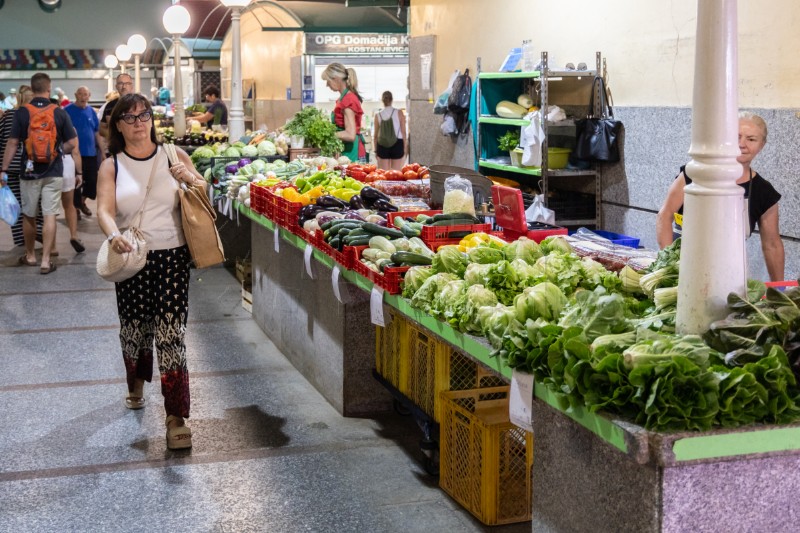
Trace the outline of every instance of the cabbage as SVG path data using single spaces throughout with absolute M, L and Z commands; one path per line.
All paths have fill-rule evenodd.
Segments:
M 241 148 L 241 155 L 248 158 L 254 158 L 260 155 L 256 146 L 248 145 Z
M 478 246 L 468 250 L 468 255 L 470 262 L 484 264 L 494 264 L 506 258 L 503 251 L 487 246 Z
M 465 289 L 464 280 L 458 280 L 449 281 L 435 296 L 429 313 L 444 320 L 453 326 L 457 325 L 463 312 L 466 301 L 465 296 Z
M 515 298 L 514 302 L 515 316 L 518 321 L 523 324 L 529 319 L 535 320 L 539 318 L 549 321 L 553 321 L 559 317 L 567 302 L 566 298 L 560 289 L 555 285 L 549 282 L 543 282 L 532 287 L 527 288 Z
M 489 270 L 493 265 L 489 264 L 470 263 L 467 267 L 464 274 L 464 278 L 466 286 L 479 285 L 486 285 L 488 277 L 487 277 Z
M 232 147 L 234 147 L 240 150 L 246 146 L 242 141 L 237 141 L 232 144 Z
M 588 257 L 581 258 L 581 269 L 583 280 L 580 285 L 588 289 L 593 289 L 598 286 L 603 286 L 608 289 L 613 291 L 617 291 L 621 289 L 622 283 L 621 279 L 614 273 L 606 269 L 604 265 Z
M 275 167 L 276 168 L 282 168 L 286 166 L 287 166 L 287 164 L 284 160 L 280 159 L 278 160 L 277 160 L 272 163 Z
M 435 272 L 440 273 L 450 273 L 462 278 L 465 272 L 468 261 L 466 255 L 459 250 L 457 245 L 448 245 L 440 248 L 432 260 L 432 267 Z
M 257 151 L 259 156 L 274 156 L 277 152 L 275 144 L 268 140 L 265 140 L 260 142 L 257 146 Z
M 549 236 L 540 243 L 541 252 L 546 255 L 553 251 L 559 251 L 565 253 L 570 253 L 573 251 L 571 246 L 563 236 Z
M 196 164 L 198 160 L 203 159 L 209 159 L 216 156 L 215 152 L 210 148 L 206 146 L 199 147 L 192 153 L 191 158 L 192 162 Z
M 406 298 L 411 298 L 416 291 L 420 288 L 425 281 L 433 275 L 433 272 L 431 268 L 427 266 L 413 266 L 406 273 L 403 280 L 403 285 L 402 296 Z
M 425 312 L 430 312 L 433 301 L 435 297 L 444 287 L 449 282 L 458 279 L 455 275 L 448 273 L 438 273 L 433 275 L 423 282 L 422 286 L 415 292 L 411 300 L 412 306 Z
M 240 152 L 237 148 L 233 147 L 226 148 L 222 155 L 225 157 L 231 157 L 238 158 L 242 157 Z
M 350 159 L 346 156 L 340 156 L 337 161 L 339 165 L 347 165 L 351 163 Z
M 513 306 L 510 307 L 500 304 L 493 306 L 486 306 L 478 308 L 477 319 L 483 333 L 495 349 L 499 349 L 503 341 L 503 337 L 515 320 L 515 311 Z
M 534 241 L 525 237 L 520 237 L 519 239 L 507 245 L 502 249 L 506 257 L 509 261 L 513 261 L 515 259 L 521 259 L 531 265 L 535 264 L 536 262 L 543 254 L 538 244 Z
M 498 303 L 496 295 L 482 285 L 478 284 L 467 287 L 465 295 L 465 304 L 464 309 L 459 321 L 459 329 L 464 332 L 476 334 L 480 334 L 482 330 L 478 317 L 478 312 L 480 308 L 487 306 L 494 306 Z
M 254 159 L 251 164 L 253 168 L 257 170 L 257 172 L 262 173 L 266 171 L 267 171 L 267 163 L 264 161 L 260 159 Z
M 537 260 L 536 266 L 544 275 L 548 280 L 555 284 L 567 294 L 571 294 L 578 286 L 583 279 L 581 264 L 580 259 L 575 255 L 562 253 L 554 251 L 549 254 Z

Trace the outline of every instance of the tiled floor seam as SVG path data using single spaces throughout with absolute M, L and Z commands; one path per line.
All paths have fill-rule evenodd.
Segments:
M 0 386 L 0 393 L 9 392 L 29 391 L 45 389 L 65 388 L 120 384 L 125 384 L 127 379 L 123 378 L 116 378 L 62 382 L 56 382 L 33 384 L 23 384 Z M 206 372 L 194 372 L 190 373 L 190 380 L 220 377 L 235 375 L 244 375 L 261 374 L 271 372 L 277 372 L 282 370 L 274 367 L 265 367 L 257 367 Z
M 0 335 L 14 335 L 33 334 L 90 331 L 111 330 L 120 328 L 118 323 L 113 325 L 104 325 L 80 327 L 47 328 L 39 329 L 15 330 L 0 330 Z M 249 316 L 239 317 L 225 317 L 209 319 L 189 320 L 187 325 L 198 324 L 205 324 L 232 321 L 250 321 L 253 319 Z
M 154 469 L 170 467 L 234 462 L 323 453 L 327 454 L 362 449 L 397 447 L 396 443 L 377 438 L 372 439 L 335 443 L 328 443 L 306 446 L 286 446 L 278 448 L 265 448 L 200 455 L 189 455 L 189 452 L 171 452 L 177 456 L 158 460 L 148 460 L 68 467 L 6 472 L 0 472 L 0 483 L 9 482 L 90 475 L 136 470 Z

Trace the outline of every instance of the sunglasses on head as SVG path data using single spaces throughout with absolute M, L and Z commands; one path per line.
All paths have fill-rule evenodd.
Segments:
M 137 119 L 141 122 L 147 122 L 151 119 L 152 113 L 148 110 L 137 115 L 131 114 L 122 114 L 119 119 L 128 124 L 134 124 Z

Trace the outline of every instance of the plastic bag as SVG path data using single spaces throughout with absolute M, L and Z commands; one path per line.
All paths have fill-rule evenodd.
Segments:
M 0 218 L 10 226 L 13 226 L 18 220 L 20 212 L 20 207 L 19 203 L 8 185 L 0 188 Z
M 454 117 L 448 114 L 444 117 L 440 128 L 443 135 L 452 135 L 457 133 L 458 131 Z
M 534 200 L 530 207 L 525 211 L 527 222 L 542 222 L 551 225 L 555 225 L 555 214 L 553 210 L 546 208 L 544 204 L 543 195 L 540 194 L 535 196 Z
M 475 217 L 475 210 L 472 186 L 471 182 L 467 179 L 460 177 L 460 175 L 455 175 L 447 178 L 444 185 L 443 214 L 458 213 L 468 213 Z
M 446 89 L 438 98 L 434 106 L 433 114 L 445 114 L 448 109 L 448 102 L 452 89 L 454 83 L 460 74 L 459 70 L 455 70 L 451 76 L 448 85 Z
M 545 135 L 544 131 L 541 124 L 541 111 L 536 111 L 527 115 L 526 119 L 530 120 L 530 125 L 521 128 L 520 144 L 523 148 L 523 152 L 521 161 L 522 165 L 540 167 L 542 163 L 542 145 Z

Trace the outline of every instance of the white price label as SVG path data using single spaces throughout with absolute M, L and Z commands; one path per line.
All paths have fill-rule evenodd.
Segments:
M 334 295 L 339 302 L 343 303 L 341 295 L 339 286 L 340 272 L 338 265 L 334 265 L 333 267 L 331 280 L 332 282 L 333 291 Z
M 534 387 L 534 375 L 525 373 L 514 370 L 512 374 L 511 384 L 509 394 L 509 415 L 511 423 L 528 431 L 533 432 L 532 419 L 532 406 Z
M 275 225 L 274 230 L 274 251 L 279 254 L 280 248 L 280 230 L 279 226 Z
M 314 279 L 312 270 L 311 261 L 314 247 L 307 243 L 304 253 L 304 262 L 306 273 L 308 274 L 309 278 Z
M 383 308 L 383 300 L 384 290 L 380 287 L 374 285 L 370 295 L 371 323 L 377 326 L 385 327 L 385 322 Z

